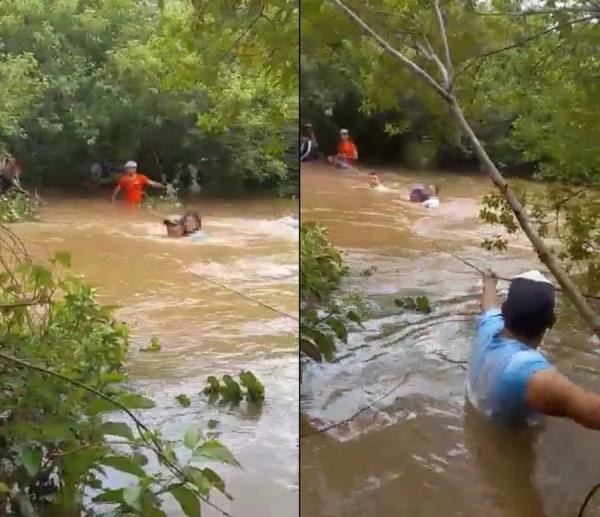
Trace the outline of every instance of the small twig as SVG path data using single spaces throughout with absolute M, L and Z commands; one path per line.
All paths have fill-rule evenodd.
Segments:
M 543 31 L 539 32 L 528 37 L 524 38 L 505 46 L 485 52 L 466 61 L 466 64 L 455 74 L 458 76 L 464 73 L 472 66 L 476 63 L 482 60 L 497 54 L 514 49 L 522 47 L 528 43 L 544 36 L 564 27 L 592 20 L 596 17 L 590 16 L 584 17 L 556 24 Z
M 9 310 L 39 305 L 46 305 L 51 303 L 51 299 L 39 299 L 35 300 L 25 300 L 17 302 L 11 303 L 6 303 L 0 304 L 0 310 Z
M 348 418 L 343 420 L 309 432 L 302 435 L 300 435 L 300 439 L 315 435 L 324 433 L 345 424 L 350 422 L 362 413 L 372 408 L 372 404 L 361 408 Z M 403 385 L 406 381 L 409 378 L 410 374 L 406 374 L 400 382 L 382 396 L 375 400 L 374 403 L 380 402 L 386 398 Z

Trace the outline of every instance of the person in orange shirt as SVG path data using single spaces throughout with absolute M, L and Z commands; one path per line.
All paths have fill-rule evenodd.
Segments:
M 358 159 L 358 152 L 356 146 L 349 137 L 348 130 L 342 129 L 340 132 L 340 141 L 338 145 L 337 154 L 328 158 L 329 163 L 336 166 L 341 169 L 347 169 L 351 167 L 352 163 Z
M 144 175 L 137 172 L 137 166 L 136 162 L 130 161 L 125 164 L 125 174 L 119 180 L 113 192 L 112 198 L 113 202 L 122 189 L 126 203 L 131 206 L 140 206 L 143 196 L 143 191 L 146 186 L 153 186 L 151 187 L 166 189 L 165 185 L 151 180 Z

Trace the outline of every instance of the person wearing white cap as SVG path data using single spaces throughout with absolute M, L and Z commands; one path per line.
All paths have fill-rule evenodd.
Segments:
M 140 206 L 143 195 L 143 189 L 148 186 L 165 189 L 165 185 L 151 180 L 145 175 L 138 173 L 137 168 L 137 163 L 133 161 L 129 161 L 124 165 L 125 172 L 118 182 L 113 192 L 112 199 L 114 201 L 121 190 L 123 191 L 126 203 L 131 206 Z
M 340 134 L 340 141 L 337 150 L 337 154 L 328 158 L 329 163 L 341 169 L 347 169 L 351 167 L 353 162 L 355 162 L 358 158 L 358 151 L 356 146 L 349 136 L 349 133 L 347 129 L 341 129 Z
M 555 324 L 555 289 L 552 283 L 538 271 L 528 271 L 512 279 L 506 300 L 500 305 L 496 290 L 497 278 L 491 271 L 484 274 L 481 307 L 482 313 L 478 320 L 475 339 L 470 358 L 468 388 L 468 399 L 490 421 L 507 427 L 519 427 L 534 423 L 543 415 L 569 418 L 590 429 L 600 430 L 600 396 L 579 387 L 560 374 L 542 353 L 538 351 L 546 331 Z

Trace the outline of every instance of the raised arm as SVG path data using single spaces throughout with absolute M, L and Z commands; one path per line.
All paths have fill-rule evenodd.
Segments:
M 114 189 L 113 192 L 112 197 L 112 201 L 115 201 L 117 196 L 121 189 L 121 188 L 120 184 L 117 184 Z
M 564 376 L 554 370 L 544 370 L 534 374 L 527 383 L 526 396 L 526 403 L 534 409 L 546 415 L 568 418 L 589 429 L 600 430 L 600 396 L 584 389 L 571 382 Z
M 152 187 L 166 189 L 167 187 L 168 186 L 164 185 L 161 183 L 148 179 L 147 184 Z
M 483 313 L 493 308 L 497 308 L 500 306 L 497 294 L 496 285 L 497 287 L 497 277 L 490 269 L 482 275 L 482 292 L 480 308 Z

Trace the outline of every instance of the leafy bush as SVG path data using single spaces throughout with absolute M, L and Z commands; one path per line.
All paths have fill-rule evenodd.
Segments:
M 79 279 L 57 273 L 57 268 L 70 266 L 70 255 L 59 252 L 47 266 L 33 262 L 18 239 L 6 229 L 0 232 L 0 313 L 0 447 L 0 513 L 30 515 L 47 510 L 57 516 L 85 511 L 88 516 L 96 513 L 88 497 L 119 514 L 151 516 L 166 515 L 161 509 L 167 492 L 177 500 L 186 515 L 200 515 L 200 506 L 214 488 L 227 495 L 224 482 L 214 471 L 204 465 L 207 460 L 239 465 L 229 451 L 216 440 L 205 438 L 199 430 L 187 430 L 183 443 L 190 451 L 188 462 L 180 462 L 174 450 L 174 444 L 163 441 L 159 433 L 148 428 L 132 411 L 154 407 L 152 401 L 127 389 L 123 383 L 128 379 L 122 368 L 127 357 L 128 328 L 114 318 L 114 308 L 98 305 L 94 290 Z M 128 473 L 136 482 L 123 487 L 107 487 L 107 467 Z M 150 459 L 157 460 L 159 468 L 149 466 Z
M 300 292 L 301 296 L 300 348 L 301 354 L 316 361 L 331 360 L 336 349 L 336 341 L 347 342 L 348 326 L 353 323 L 360 324 L 362 311 L 360 300 L 337 296 L 336 291 L 340 285 L 341 281 L 348 271 L 338 250 L 328 241 L 326 228 L 314 223 L 305 223 L 301 228 Z
M 255 376 L 251 371 L 242 371 L 239 375 L 240 382 L 239 383 L 229 375 L 224 375 L 220 380 L 213 376 L 208 377 L 206 386 L 202 392 L 209 396 L 212 401 L 220 400 L 222 402 L 231 402 L 236 403 L 244 399 L 250 402 L 257 403 L 264 401 L 264 386 Z
M 11 223 L 36 219 L 38 212 L 38 208 L 37 204 L 31 201 L 29 197 L 24 194 L 16 192 L 9 192 L 4 194 L 0 195 L 0 222 L 5 223 Z

